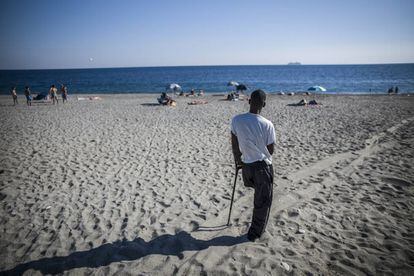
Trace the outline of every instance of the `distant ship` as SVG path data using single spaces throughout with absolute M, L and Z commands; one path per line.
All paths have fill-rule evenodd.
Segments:
M 289 62 L 288 65 L 301 65 L 301 63 L 299 62 Z

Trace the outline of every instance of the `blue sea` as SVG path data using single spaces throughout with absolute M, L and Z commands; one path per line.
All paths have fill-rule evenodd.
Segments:
M 311 86 L 318 85 L 325 87 L 328 93 L 386 93 L 391 86 L 398 86 L 401 93 L 414 93 L 414 64 L 377 64 L 375 65 L 296 65 L 230 66 L 194 66 L 160 67 L 113 68 L 91 69 L 22 70 L 0 70 L 0 94 L 8 94 L 12 86 L 17 86 L 18 93 L 22 93 L 26 85 L 30 86 L 33 93 L 48 91 L 51 84 L 58 85 L 62 83 L 68 86 L 69 93 L 158 93 L 164 91 L 166 86 L 171 83 L 179 83 L 185 92 L 194 89 L 202 89 L 206 92 L 222 92 L 229 91 L 228 82 L 235 81 L 245 84 L 250 90 L 261 89 L 267 92 L 287 92 L 304 91 Z

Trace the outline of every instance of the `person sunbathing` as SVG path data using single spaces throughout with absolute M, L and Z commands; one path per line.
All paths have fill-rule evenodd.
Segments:
M 322 105 L 322 104 L 317 102 L 316 100 L 312 100 L 307 104 L 310 105 Z
M 303 99 L 297 103 L 292 104 L 288 104 L 288 106 L 310 106 L 323 105 L 315 100 L 312 100 L 308 102 L 307 103 L 306 99 Z
M 307 99 L 303 99 L 296 105 L 301 106 L 306 106 L 308 104 L 306 100 Z
M 195 100 L 190 102 L 189 101 L 188 105 L 199 105 L 206 104 L 209 102 L 205 100 Z

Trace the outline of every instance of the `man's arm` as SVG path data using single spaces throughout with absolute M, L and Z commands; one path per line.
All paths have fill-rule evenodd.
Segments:
M 238 166 L 242 166 L 242 161 L 241 159 L 242 153 L 240 152 L 238 140 L 236 135 L 234 135 L 231 131 L 232 152 L 233 152 L 234 159 L 237 167 Z
M 273 143 L 269 145 L 267 145 L 267 148 L 270 154 L 273 155 L 274 151 L 274 143 Z
M 268 137 L 266 142 L 267 146 L 267 149 L 271 156 L 274 152 L 274 147 L 276 139 L 276 136 L 274 126 L 271 122 L 270 124 Z

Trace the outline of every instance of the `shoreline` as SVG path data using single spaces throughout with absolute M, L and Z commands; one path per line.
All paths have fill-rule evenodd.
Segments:
M 406 96 L 404 97 L 414 96 L 414 92 L 400 93 L 396 94 L 380 93 L 371 93 L 367 92 L 353 93 L 347 93 L 343 92 L 339 93 L 311 93 L 308 95 L 304 92 L 294 92 L 293 91 L 294 95 L 288 95 L 289 92 L 283 92 L 286 94 L 280 94 L 280 92 L 274 92 L 270 93 L 265 91 L 267 95 L 272 97 L 276 96 L 289 98 L 290 97 L 304 96 L 305 97 L 330 97 L 353 96 L 360 97 L 366 96 L 371 97 L 369 96 L 377 97 L 382 96 L 393 97 Z M 157 96 L 161 94 L 161 92 L 146 92 L 142 93 L 126 92 L 113 92 L 109 93 L 95 92 L 83 92 L 81 93 L 69 93 L 68 95 L 69 99 L 74 97 L 91 96 L 109 97 L 118 96 L 136 96 L 138 97 Z M 216 97 L 221 96 L 226 97 L 229 92 L 205 92 L 204 96 L 179 96 L 175 94 L 173 98 L 184 99 L 194 99 L 206 97 Z M 4 94 L 0 94 L 0 99 L 5 98 L 11 98 L 11 96 Z M 23 98 L 25 101 L 25 96 L 22 94 L 18 94 L 18 99 Z M 33 92 L 31 93 L 35 95 L 39 93 Z M 57 97 L 61 98 L 60 93 Z M 173 95 L 172 93 L 168 93 L 166 94 Z

